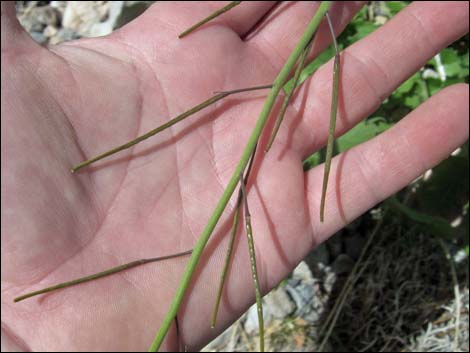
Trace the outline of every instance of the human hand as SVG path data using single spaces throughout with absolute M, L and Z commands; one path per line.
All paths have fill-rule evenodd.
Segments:
M 250 33 L 256 22 L 272 7 L 271 3 L 245 3 L 180 41 L 177 34 L 221 5 L 157 3 L 134 22 L 106 37 L 70 42 L 46 49 L 35 44 L 18 26 L 12 5 L 2 1 L 2 344 L 4 349 L 59 350 L 143 350 L 149 346 L 174 293 L 186 261 L 182 258 L 145 266 L 107 278 L 14 304 L 11 299 L 22 293 L 95 272 L 136 259 L 171 254 L 192 248 L 232 173 L 265 99 L 260 92 L 231 97 L 145 142 L 72 176 L 70 166 L 145 132 L 212 95 L 213 91 L 271 83 L 315 10 L 311 3 L 283 4 L 263 21 L 261 27 Z M 274 286 L 318 243 L 449 155 L 468 138 L 468 85 L 451 86 L 430 99 L 387 132 L 333 159 L 324 225 L 318 222 L 318 213 L 323 171 L 321 166 L 303 174 L 301 160 L 324 145 L 327 137 L 332 68 L 331 62 L 318 71 L 297 94 L 272 148 L 255 166 L 249 196 L 261 284 L 265 291 Z M 468 3 L 419 4 L 415 2 L 380 29 L 342 53 L 341 98 L 336 133 L 344 133 L 377 108 L 380 102 L 438 51 L 468 31 Z M 181 340 L 192 349 L 200 347 L 254 302 L 252 286 L 245 236 L 238 239 L 220 314 L 218 331 L 211 331 L 209 323 L 224 254 L 231 213 L 227 210 L 210 242 L 179 314 Z M 358 8 L 359 4 L 334 5 L 331 12 L 336 30 L 342 29 Z M 313 51 L 313 56 L 328 44 L 329 34 L 325 27 Z M 178 349 L 174 329 L 167 338 L 165 349 Z M 239 37 L 250 32 L 245 41 Z

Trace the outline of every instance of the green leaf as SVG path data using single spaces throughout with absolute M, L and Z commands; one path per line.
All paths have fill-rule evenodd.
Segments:
M 432 169 L 432 173 L 429 179 L 421 182 L 416 194 L 416 201 L 419 209 L 429 214 L 438 215 L 447 219 L 454 219 L 462 212 L 462 208 L 468 200 L 469 186 L 469 171 L 468 167 L 469 163 L 468 158 L 460 154 L 448 158 Z
M 426 80 L 426 82 L 428 86 L 430 94 L 432 95 L 438 92 L 443 88 L 444 84 L 444 82 L 439 79 L 435 78 L 430 78 Z
M 427 79 L 426 82 L 427 83 L 430 95 L 435 95 L 433 94 L 437 93 L 444 88 L 451 85 L 462 82 L 462 80 L 458 78 L 454 77 L 456 78 L 449 78 L 445 81 L 441 81 L 440 79 L 432 78 Z
M 374 137 L 386 130 L 392 125 L 384 119 L 379 117 L 374 117 L 361 122 L 348 132 L 342 136 L 337 139 L 338 152 L 343 152 Z
M 395 94 L 403 94 L 411 92 L 412 90 L 415 86 L 417 82 L 417 81 L 421 79 L 421 76 L 419 72 L 417 72 L 399 86 L 394 93 Z
M 445 73 L 448 78 L 463 78 L 468 77 L 468 51 L 464 54 L 459 56 L 457 50 L 450 48 L 444 48 L 439 54 L 443 69 L 444 69 Z M 435 57 L 429 61 L 429 65 L 432 65 L 438 71 L 438 65 Z
M 397 13 L 401 11 L 403 8 L 407 6 L 407 3 L 404 1 L 389 1 L 385 2 L 386 5 L 390 11 L 391 16 L 393 16 Z
M 387 122 L 385 119 L 378 117 L 370 118 L 361 122 L 348 132 L 336 140 L 336 152 L 341 153 L 376 136 L 389 128 L 392 124 Z M 305 171 L 310 169 L 322 163 L 323 159 L 320 152 L 317 152 L 305 159 L 303 165 Z
M 395 211 L 398 211 L 406 216 L 413 221 L 418 223 L 424 230 L 428 231 L 435 236 L 444 237 L 448 239 L 453 238 L 454 230 L 451 226 L 446 220 L 439 217 L 434 217 L 414 210 L 400 202 L 394 196 L 390 198 L 385 202 Z
M 323 162 L 322 161 L 321 153 L 320 152 L 316 152 L 303 161 L 303 170 L 306 171 L 307 171 Z
M 461 57 L 462 66 L 468 71 L 469 65 L 469 53 L 468 51 L 463 55 Z M 468 72 L 466 72 L 466 75 L 468 75 Z
M 451 48 L 444 48 L 440 53 L 442 63 L 447 76 L 454 77 L 459 75 L 463 69 L 461 65 L 460 59 L 458 55 L 456 50 Z
M 359 39 L 364 37 L 368 35 L 377 29 L 379 26 L 371 22 L 367 21 L 362 21 L 361 23 L 359 20 L 356 26 L 357 36 L 360 37 Z
M 412 109 L 416 108 L 421 102 L 421 97 L 420 99 L 419 95 L 415 94 L 416 95 L 411 95 L 404 98 L 404 104 Z
M 365 37 L 381 26 L 379 26 L 372 22 L 363 20 L 357 20 L 357 22 L 355 22 L 355 34 L 350 36 L 349 39 L 349 45 L 354 43 Z

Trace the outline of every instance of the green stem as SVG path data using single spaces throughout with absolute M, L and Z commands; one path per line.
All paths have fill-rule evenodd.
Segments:
M 259 281 L 256 262 L 256 258 L 251 221 L 251 216 L 249 211 L 247 197 L 242 175 L 240 173 L 240 187 L 242 191 L 245 209 L 245 224 L 248 242 L 249 253 L 251 268 L 252 275 L 255 291 L 255 295 L 257 307 L 258 320 L 259 326 L 260 348 L 260 352 L 264 352 L 264 321 L 263 317 L 262 296 Z
M 285 97 L 279 114 L 267 145 L 264 151 L 267 153 L 271 147 L 277 134 L 281 124 L 283 120 L 288 106 L 295 90 L 300 77 L 300 75 L 304 67 L 305 61 L 311 48 L 313 41 L 313 35 L 311 40 L 303 52 L 299 60 L 299 62 L 294 75 L 293 80 L 292 88 Z
M 326 12 L 326 17 L 332 38 L 335 52 L 333 78 L 332 93 L 332 99 L 330 117 L 330 125 L 327 146 L 323 183 L 320 210 L 320 221 L 324 222 L 324 216 L 326 199 L 326 195 L 330 170 L 332 157 L 337 113 L 338 99 L 339 78 L 340 64 L 340 57 L 336 39 L 329 14 Z
M 152 351 L 157 351 L 161 345 L 181 304 L 188 286 L 207 242 L 232 195 L 238 183 L 239 174 L 244 170 L 257 143 L 274 104 L 276 98 L 282 88 L 297 60 L 315 31 L 318 27 L 325 13 L 331 5 L 331 1 L 323 1 L 298 43 L 288 58 L 286 63 L 276 78 L 272 88 L 267 97 L 257 122 L 250 137 L 237 166 L 224 192 L 206 226 L 202 232 L 194 248 L 170 307 L 162 322 L 161 326 L 149 350 Z
M 181 114 L 160 126 L 126 143 L 101 154 L 88 160 L 82 162 L 71 168 L 71 172 L 73 173 L 97 161 L 116 153 L 128 148 L 166 129 L 205 108 L 230 95 L 233 94 L 250 91 L 271 88 L 273 85 L 261 85 L 263 86 L 258 86 L 227 91 L 221 92 Z
M 226 277 L 230 264 L 232 256 L 233 250 L 233 246 L 236 234 L 238 228 L 240 212 L 240 208 L 242 204 L 242 191 L 241 187 L 240 187 L 237 199 L 236 208 L 234 213 L 233 220 L 230 237 L 223 268 L 219 284 L 215 305 L 211 322 L 211 328 L 215 328 L 217 318 L 224 285 L 225 285 Z M 255 147 L 248 166 L 244 179 L 244 183 L 246 186 L 248 179 L 249 175 L 251 171 L 254 159 L 256 152 L 256 147 Z
M 179 38 L 182 38 L 187 35 L 194 31 L 196 29 L 215 18 L 228 11 L 242 2 L 240 1 L 232 1 L 232 2 L 222 8 L 218 10 L 217 10 L 207 17 L 189 28 L 183 32 L 179 35 Z
M 25 294 L 18 297 L 13 300 L 14 302 L 18 302 L 31 297 L 46 293 L 87 282 L 101 278 L 107 276 L 138 266 L 150 263 L 187 255 L 191 254 L 192 250 L 190 250 L 183 252 L 179 253 L 155 258 L 143 259 L 137 260 L 126 264 L 120 265 L 98 273 L 76 279 L 55 285 L 36 291 Z

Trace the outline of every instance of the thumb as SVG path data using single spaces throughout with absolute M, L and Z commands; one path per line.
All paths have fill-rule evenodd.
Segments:
M 37 43 L 36 44 L 20 24 L 16 17 L 15 2 L 13 1 L 1 1 L 1 50 L 2 55 L 18 50 L 21 52 L 29 50 L 33 50 L 40 47 Z

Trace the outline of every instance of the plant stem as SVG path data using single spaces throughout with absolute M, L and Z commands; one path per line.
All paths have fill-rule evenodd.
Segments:
M 240 186 L 242 193 L 244 202 L 245 210 L 245 224 L 247 236 L 251 268 L 252 275 L 255 291 L 259 327 L 260 347 L 260 352 L 264 352 L 264 321 L 263 317 L 262 296 L 259 281 L 257 270 L 255 249 L 254 245 L 252 229 L 251 222 L 251 216 L 249 211 L 247 197 L 244 183 L 241 173 L 240 175 Z
M 325 163 L 322 191 L 320 210 L 320 221 L 323 222 L 325 209 L 326 195 L 330 170 L 333 151 L 333 147 L 336 122 L 338 101 L 339 76 L 340 66 L 340 57 L 337 42 L 329 14 L 326 12 L 326 17 L 332 38 L 335 51 L 332 92 L 332 99 L 330 117 L 330 124 Z
M 182 38 L 187 35 L 194 31 L 196 29 L 215 18 L 228 11 L 242 2 L 240 1 L 232 1 L 227 5 L 220 9 L 215 11 L 210 15 L 204 19 L 189 28 L 183 32 L 177 37 Z
M 150 347 L 149 351 L 157 351 L 161 345 L 180 306 L 186 291 L 206 244 L 238 183 L 239 174 L 244 170 L 257 143 L 274 104 L 276 98 L 282 88 L 297 60 L 315 31 L 318 27 L 325 13 L 331 5 L 330 1 L 322 2 L 313 18 L 296 46 L 288 58 L 286 63 L 276 78 L 272 88 L 267 97 L 257 122 L 250 137 L 237 166 L 227 186 L 207 224 L 194 247 L 193 251 L 172 302 L 168 311 L 155 338 Z
M 213 93 L 216 94 L 229 94 L 227 95 L 233 94 L 251 91 L 258 90 L 266 89 L 270 89 L 274 86 L 271 84 L 267 85 L 257 86 L 252 87 L 237 89 L 225 91 L 217 91 Z
M 189 250 L 184 252 L 179 253 L 155 258 L 143 259 L 138 260 L 111 268 L 107 270 L 94 274 L 65 282 L 55 285 L 36 291 L 25 294 L 18 297 L 13 300 L 14 302 L 18 302 L 31 297 L 42 294 L 46 293 L 87 282 L 101 278 L 107 276 L 138 266 L 150 263 L 187 255 L 191 254 L 192 250 Z
M 73 173 L 97 161 L 116 153 L 128 148 L 166 129 L 190 116 L 226 97 L 232 94 L 256 90 L 267 89 L 273 87 L 270 85 L 261 85 L 263 86 L 258 86 L 221 92 L 181 114 L 160 126 L 124 144 L 114 148 L 97 156 L 82 162 L 71 168 L 71 172 Z
M 229 242 L 222 272 L 219 284 L 215 305 L 211 322 L 211 328 L 215 328 L 218 311 L 222 295 L 224 284 L 225 286 L 226 277 L 232 256 L 233 250 L 233 246 L 236 234 L 238 228 L 240 212 L 240 208 L 242 204 L 242 191 L 241 187 L 240 187 L 237 199 L 236 208 L 234 213 L 233 220 Z M 256 152 L 256 147 L 255 147 L 248 166 L 244 179 L 244 183 L 246 186 L 248 179 L 249 175 L 251 171 L 254 159 Z
M 293 83 L 292 88 L 287 94 L 284 99 L 281 109 L 276 121 L 273 129 L 268 143 L 265 149 L 266 154 L 268 152 L 272 145 L 282 122 L 288 106 L 295 90 L 300 77 L 300 75 L 304 67 L 305 61 L 311 48 L 313 41 L 313 35 L 309 43 L 302 53 L 297 67 L 293 79 Z

